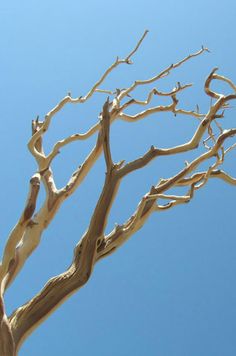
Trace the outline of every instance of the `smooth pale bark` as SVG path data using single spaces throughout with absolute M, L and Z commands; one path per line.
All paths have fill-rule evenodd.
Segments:
M 236 127 L 224 131 L 216 119 L 223 119 L 225 110 L 228 106 L 229 101 L 236 99 L 236 85 L 229 79 L 216 73 L 217 69 L 213 69 L 205 81 L 205 93 L 213 100 L 207 113 L 200 113 L 198 106 L 195 111 L 177 107 L 179 103 L 178 94 L 193 84 L 176 84 L 173 89 L 165 92 L 156 88 L 148 89 L 145 101 L 130 97 L 137 87 L 151 84 L 171 74 L 173 70 L 193 58 L 209 50 L 203 47 L 198 51 L 169 66 L 153 77 L 143 80 L 137 80 L 127 88 L 114 90 L 100 88 L 107 76 L 121 64 L 132 64 L 131 58 L 139 48 L 148 31 L 145 32 L 134 48 L 124 59 L 117 58 L 88 92 L 85 96 L 73 98 L 69 92 L 40 122 L 38 116 L 32 123 L 32 136 L 27 146 L 37 164 L 37 171 L 30 180 L 28 196 L 22 214 L 10 234 L 6 243 L 0 268 L 0 356 L 15 356 L 24 340 L 62 303 L 87 283 L 97 261 L 113 253 L 143 226 L 154 211 L 164 211 L 177 205 L 187 203 L 193 198 L 196 191 L 204 186 L 212 178 L 218 178 L 232 185 L 236 185 L 236 179 L 219 168 L 224 161 L 225 155 L 236 146 L 236 143 L 224 150 L 226 139 L 236 136 Z M 49 225 L 65 200 L 77 190 L 103 152 L 106 165 L 106 172 L 103 187 L 87 229 L 74 248 L 74 256 L 68 269 L 61 274 L 50 279 L 38 294 L 16 310 L 8 317 L 5 312 L 4 303 L 4 293 L 17 276 L 29 257 L 40 244 L 42 234 Z M 187 142 L 168 148 L 158 148 L 152 145 L 146 153 L 127 164 L 123 161 L 114 164 L 110 147 L 110 126 L 118 119 L 135 123 L 137 121 L 162 112 L 168 112 L 174 115 L 187 115 L 199 120 L 199 124 Z M 166 179 L 162 179 L 142 196 L 133 214 L 122 225 L 116 225 L 112 231 L 105 236 L 105 231 L 111 208 L 123 178 L 135 170 L 143 168 L 154 159 L 163 156 L 175 155 L 197 149 L 202 141 L 206 151 L 201 151 L 193 161 L 185 163 L 180 171 Z M 51 151 L 47 156 L 43 148 L 43 138 L 56 114 L 67 104 L 82 104 L 97 93 L 111 95 L 113 99 L 107 98 L 98 116 L 98 122 L 85 133 L 76 133 L 55 143 Z M 57 189 L 54 179 L 51 163 L 63 147 L 75 141 L 85 140 L 97 134 L 97 139 L 95 145 L 84 161 L 80 164 L 62 189 Z M 220 94 L 211 89 L 212 80 L 222 81 L 228 84 L 232 93 L 228 95 Z M 36 211 L 38 193 L 41 186 L 45 189 L 46 197 L 42 207 Z M 170 101 L 169 105 L 155 105 L 148 107 L 156 97 L 169 97 Z M 200 165 L 215 157 L 215 162 L 205 171 L 196 172 Z M 168 193 L 169 189 L 186 186 L 186 193 L 182 195 Z M 132 115 L 125 111 L 133 105 L 147 108 Z M 218 131 L 213 133 L 212 122 L 217 124 Z M 159 199 L 166 201 L 166 204 L 160 204 Z

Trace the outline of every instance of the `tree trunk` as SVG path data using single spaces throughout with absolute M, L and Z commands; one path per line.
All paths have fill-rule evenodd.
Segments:
M 16 356 L 15 345 L 13 337 L 8 319 L 5 313 L 3 301 L 2 297 L 0 300 L 0 355 L 3 356 Z

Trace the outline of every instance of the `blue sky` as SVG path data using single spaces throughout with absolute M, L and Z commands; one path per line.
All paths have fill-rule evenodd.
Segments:
M 10 1 L 0 3 L 1 79 L 0 83 L 1 101 L 0 109 L 2 134 L 0 143 L 2 155 L 1 186 L 1 202 L 0 247 L 3 248 L 7 236 L 22 211 L 30 178 L 37 167 L 27 150 L 27 142 L 30 136 L 31 120 L 38 114 L 42 117 L 70 90 L 73 96 L 85 94 L 118 54 L 121 58 L 128 53 L 146 28 L 151 31 L 134 59 L 134 65 L 120 67 L 103 85 L 107 88 L 127 87 L 133 80 L 147 78 L 204 45 L 209 47 L 211 52 L 189 62 L 157 85 L 162 91 L 172 88 L 178 80 L 183 83 L 194 82 L 195 86 L 180 96 L 184 107 L 191 109 L 198 103 L 203 112 L 210 103 L 203 91 L 203 81 L 213 67 L 218 66 L 221 73 L 236 81 L 235 52 L 235 29 L 236 1 L 215 2 L 210 0 L 190 1 L 126 1 L 112 2 L 105 0 L 91 1 L 15 1 Z M 235 330 L 236 326 L 235 249 L 235 188 L 214 180 L 197 194 L 191 203 L 151 217 L 143 229 L 115 254 L 97 264 L 89 283 L 62 306 L 30 336 L 21 349 L 19 356 L 79 355 L 90 356 L 200 356 L 234 356 L 236 352 Z M 104 163 L 101 157 L 78 192 L 64 205 L 46 232 L 41 244 L 6 295 L 7 311 L 11 311 L 36 294 L 50 277 L 65 270 L 71 261 L 73 248 L 86 228 L 104 178 Z M 191 137 L 198 122 L 189 117 L 174 118 L 169 115 L 157 115 L 135 124 L 116 122 L 111 132 L 114 160 L 133 159 L 146 151 L 152 144 L 163 147 L 184 142 Z M 185 156 L 157 160 L 145 169 L 128 177 L 121 186 L 119 195 L 113 207 L 107 231 L 111 229 L 115 222 L 122 223 L 132 212 L 143 194 L 162 177 L 168 177 L 182 167 Z M 97 95 L 85 105 L 68 107 L 57 116 L 44 142 L 47 149 L 58 139 L 75 132 L 83 132 L 95 121 L 105 99 L 102 95 Z M 62 152 L 53 165 L 58 186 L 64 184 L 77 165 L 88 153 L 94 142 L 93 138 L 87 142 L 77 143 Z M 236 177 L 235 152 L 231 152 L 225 163 L 226 170 Z M 234 127 L 234 110 L 229 110 L 225 122 L 224 128 Z M 137 94 L 144 99 L 146 91 L 142 89 Z M 192 152 L 187 158 L 197 154 Z

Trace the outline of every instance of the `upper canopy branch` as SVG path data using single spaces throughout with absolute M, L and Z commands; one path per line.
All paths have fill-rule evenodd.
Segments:
M 216 167 L 221 164 L 224 157 L 219 155 L 217 151 L 221 151 L 224 141 L 228 138 L 236 135 L 236 129 L 231 129 L 223 132 L 218 138 L 214 146 L 207 152 L 199 156 L 178 173 L 174 176 L 168 179 L 162 180 L 155 187 L 153 186 L 148 193 L 144 195 L 137 207 L 136 211 L 134 213 L 124 224 L 116 226 L 104 239 L 102 243 L 98 248 L 97 256 L 97 260 L 114 252 L 119 247 L 132 235 L 141 228 L 147 219 L 153 211 L 166 210 L 180 204 L 189 202 L 192 198 L 195 190 L 203 187 L 209 178 L 216 177 L 223 179 L 228 183 L 236 185 L 236 179 L 231 177 L 224 172 L 219 170 L 215 170 Z M 214 156 L 218 157 L 216 161 L 206 172 L 201 172 L 195 173 L 191 178 L 184 178 L 205 161 Z M 179 196 L 171 194 L 167 196 L 164 192 L 174 187 L 186 185 L 191 187 L 190 188 L 186 195 Z M 170 200 L 166 205 L 154 204 L 159 199 L 165 199 Z
M 218 99 L 223 96 L 222 95 L 212 90 L 210 87 L 212 80 L 218 80 L 226 82 L 233 90 L 234 94 L 236 94 L 236 85 L 228 78 L 218 74 L 216 74 L 216 72 L 218 69 L 216 66 L 211 72 L 205 82 L 205 93 L 213 98 Z
M 53 147 L 52 151 L 47 155 L 43 152 L 42 147 L 42 135 L 48 130 L 51 120 L 51 116 L 46 114 L 45 121 L 40 123 L 40 127 L 32 136 L 28 144 L 28 148 L 37 161 L 39 167 L 39 171 L 42 172 L 49 168 L 52 161 L 59 152 L 60 148 L 61 148 L 75 141 L 88 139 L 90 137 L 99 130 L 99 123 L 94 125 L 86 132 L 82 134 L 74 134 L 64 139 L 57 142 Z M 40 139 L 41 141 L 40 150 L 38 145 L 38 143 Z
M 174 112 L 175 109 L 178 102 L 175 95 L 173 95 L 171 96 L 172 100 L 172 104 L 164 106 L 161 105 L 150 108 L 147 109 L 141 112 L 134 115 L 129 115 L 122 112 L 118 114 L 118 117 L 123 120 L 128 121 L 130 122 L 139 120 L 144 118 L 155 113 L 160 112 Z M 134 103 L 135 103 L 135 101 L 131 102 Z
M 106 78 L 113 70 L 114 69 L 121 64 L 132 64 L 131 60 L 130 60 L 132 56 L 136 53 L 147 34 L 149 30 L 145 30 L 144 34 L 142 36 L 133 50 L 123 59 L 119 59 L 119 57 L 117 57 L 115 61 L 105 72 L 102 76 L 94 85 L 90 91 L 83 97 L 81 97 L 79 98 L 80 102 L 84 102 L 93 95 L 93 94 L 104 81 Z
M 58 148 L 63 146 L 76 139 L 84 139 L 90 137 L 93 133 L 97 131 L 98 125 L 93 126 L 86 134 L 78 135 L 75 137 L 73 134 L 73 139 L 71 138 L 64 139 L 64 140 L 57 143 L 50 154 L 46 156 L 41 152 L 37 148 L 36 143 L 43 135 L 48 129 L 50 125 L 52 117 L 56 114 L 68 103 L 83 103 L 87 101 L 94 93 L 98 87 L 106 78 L 111 71 L 121 64 L 125 63 L 127 64 L 131 64 L 131 58 L 137 51 L 148 32 L 147 29 L 133 50 L 123 59 L 117 58 L 113 64 L 109 67 L 101 77 L 94 85 L 85 96 L 81 96 L 76 98 L 72 98 L 70 93 L 63 98 L 51 111 L 46 114 L 44 122 L 41 123 L 41 127 L 34 134 L 31 138 L 28 144 L 28 148 L 37 161 L 39 166 L 39 170 L 43 171 L 49 167 L 51 161 L 56 155 L 58 151 Z
M 198 167 L 201 163 L 210 158 L 218 154 L 218 151 L 221 149 L 224 142 L 227 138 L 235 136 L 236 132 L 236 128 L 226 130 L 217 138 L 216 142 L 212 148 L 207 152 L 204 153 L 198 157 L 190 163 L 181 171 L 171 178 L 164 182 L 161 182 L 156 189 L 155 193 L 157 194 L 162 193 L 171 187 L 176 184 L 188 174 Z
M 222 170 L 218 169 L 216 170 L 212 170 L 210 173 L 209 177 L 212 178 L 216 178 L 221 179 L 227 183 L 232 185 L 236 185 L 236 178 L 233 177 L 227 173 Z M 196 172 L 198 173 L 194 173 L 192 176 L 188 177 L 182 179 L 176 183 L 176 186 L 182 186 L 191 185 L 191 184 L 200 182 L 204 177 L 206 173 L 207 172 Z
M 121 112 L 127 107 L 131 105 L 131 104 L 144 105 L 144 106 L 148 105 L 151 101 L 154 95 L 159 96 L 172 96 L 183 90 L 192 86 L 192 84 L 187 84 L 181 85 L 179 81 L 177 84 L 171 91 L 167 92 L 159 91 L 158 89 L 154 88 L 148 93 L 147 99 L 143 101 L 141 100 L 133 99 L 122 105 L 121 109 L 120 107 Z
M 125 90 L 121 91 L 119 95 L 118 96 L 118 100 L 120 101 L 129 94 L 137 87 L 141 85 L 151 84 L 152 83 L 170 74 L 171 71 L 176 68 L 180 66 L 185 62 L 189 60 L 194 57 L 201 55 L 201 54 L 206 51 L 210 51 L 206 48 L 203 47 L 198 51 L 189 55 L 178 62 L 174 64 L 172 64 L 158 74 L 151 78 L 144 80 L 136 80 L 130 87 Z
M 203 136 L 213 120 L 218 117 L 217 113 L 225 104 L 228 100 L 236 99 L 236 95 L 228 95 L 226 96 L 220 95 L 217 100 L 210 108 L 208 112 L 202 120 L 189 141 L 183 144 L 176 146 L 164 149 L 156 148 L 153 146 L 142 156 L 128 163 L 124 166 L 120 168 L 118 172 L 119 176 L 124 176 L 134 171 L 134 170 L 142 168 L 147 165 L 150 161 L 159 156 L 176 154 L 184 152 L 197 148 Z M 174 96 L 172 96 L 173 104 L 165 107 L 164 111 L 170 111 L 178 112 L 178 109 L 175 108 L 178 102 Z M 148 109 L 144 112 L 140 113 L 141 114 L 136 117 L 140 118 L 148 114 L 148 110 L 153 111 L 162 111 L 162 107 L 158 107 L 154 108 Z M 189 113 L 180 109 L 179 112 L 184 113 Z
M 120 107 L 118 112 L 117 117 L 123 120 L 131 122 L 139 120 L 144 118 L 154 113 L 161 112 L 165 112 L 169 111 L 174 113 L 174 115 L 180 114 L 192 116 L 200 119 L 205 117 L 205 115 L 193 110 L 189 111 L 184 109 L 177 109 L 176 107 L 178 103 L 176 96 L 177 93 L 183 90 L 192 86 L 192 84 L 188 84 L 182 85 L 178 82 L 176 87 L 174 87 L 172 91 L 168 92 L 163 92 L 159 91 L 155 88 L 151 90 L 148 94 L 147 99 L 143 101 L 132 98 L 132 99 L 126 102 Z M 172 96 L 173 103 L 169 105 L 163 106 L 158 106 L 145 110 L 134 115 L 130 115 L 124 112 L 124 110 L 134 104 L 146 106 L 150 103 L 154 95 L 165 96 Z

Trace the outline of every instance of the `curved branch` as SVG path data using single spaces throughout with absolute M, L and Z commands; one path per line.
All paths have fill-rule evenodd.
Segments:
M 148 105 L 151 101 L 154 95 L 161 96 L 172 96 L 183 90 L 192 86 L 192 84 L 189 84 L 181 85 L 179 81 L 177 84 L 171 91 L 167 92 L 160 91 L 155 88 L 152 89 L 148 94 L 147 99 L 143 101 L 141 100 L 133 99 L 123 105 L 120 109 L 122 111 L 128 106 L 129 106 L 132 104 L 142 105 L 144 106 Z
M 218 169 L 211 172 L 210 173 L 209 178 L 216 178 L 221 179 L 227 183 L 232 185 L 236 185 L 236 178 L 233 177 L 227 173 L 222 170 Z M 180 180 L 180 181 L 176 183 L 176 186 L 182 186 L 191 185 L 191 184 L 200 182 L 204 177 L 206 173 L 206 171 L 202 171 L 204 172 L 199 172 L 194 174 L 190 177 L 184 178 Z
M 174 112 L 178 101 L 174 95 L 173 94 L 172 99 L 173 103 L 169 105 L 165 106 L 158 106 L 150 108 L 147 109 L 141 112 L 134 115 L 129 115 L 125 113 L 122 112 L 118 114 L 118 118 L 130 122 L 137 121 L 155 113 L 160 112 Z M 134 101 L 131 103 L 135 103 L 135 99 Z
M 101 194 L 91 219 L 88 229 L 76 247 L 74 253 L 74 259 L 70 268 L 60 275 L 51 279 L 42 290 L 42 291 L 26 304 L 15 311 L 9 319 L 16 346 L 18 349 L 26 336 L 30 333 L 64 301 L 74 292 L 86 283 L 91 275 L 94 264 L 96 260 L 97 246 L 99 245 L 105 229 L 109 212 L 113 201 L 117 192 L 120 181 L 116 178 L 115 171 L 112 171 L 112 174 L 107 175 L 104 184 Z
M 1 264 L 0 275 L 0 283 L 2 284 L 3 279 L 5 279 L 5 282 L 1 289 L 3 293 L 5 288 L 5 284 L 9 281 L 10 277 L 9 273 L 12 271 L 13 265 L 17 265 L 17 246 L 21 240 L 25 231 L 27 227 L 30 223 L 36 207 L 36 203 L 40 187 L 40 174 L 35 174 L 30 180 L 30 184 L 28 196 L 24 210 L 19 220 L 16 225 L 11 232 L 9 236 L 4 250 L 3 257 Z M 7 280 L 4 278 L 7 277 Z
M 187 165 L 184 169 L 171 178 L 165 181 L 160 183 L 155 190 L 155 193 L 158 194 L 162 193 L 174 185 L 175 185 L 180 181 L 188 174 L 198 167 L 201 163 L 210 158 L 216 155 L 220 149 L 221 149 L 224 142 L 227 138 L 232 137 L 236 135 L 236 128 L 232 129 L 226 130 L 220 135 L 219 136 L 214 145 L 209 151 L 204 153 L 198 157 L 193 161 Z
M 213 79 L 214 80 L 218 80 L 226 82 L 232 88 L 235 94 L 236 92 L 236 85 L 228 78 L 218 74 L 216 74 L 216 72 L 218 69 L 217 67 L 213 69 L 207 78 L 205 84 L 205 90 L 206 94 L 213 98 L 217 99 L 221 97 L 222 95 L 210 89 L 210 85 Z
M 144 80 L 136 80 L 130 87 L 123 91 L 118 95 L 118 100 L 120 101 L 126 96 L 130 93 L 137 87 L 141 85 L 151 84 L 152 83 L 170 74 L 171 71 L 176 68 L 180 66 L 185 62 L 189 60 L 194 57 L 201 55 L 204 52 L 208 52 L 210 51 L 206 48 L 202 47 L 200 50 L 194 53 L 189 55 L 178 62 L 174 64 L 172 64 L 155 76 L 151 78 Z

